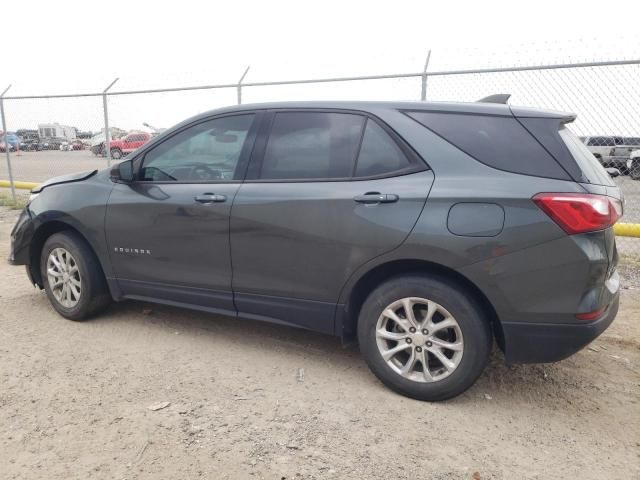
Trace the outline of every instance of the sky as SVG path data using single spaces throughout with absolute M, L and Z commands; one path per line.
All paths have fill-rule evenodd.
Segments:
M 251 67 L 245 81 L 258 81 L 422 71 L 427 51 L 432 50 L 430 70 L 635 58 L 640 58 L 640 2 L 609 0 L 604 8 L 602 3 L 564 1 L 508 2 L 487 0 L 466 2 L 392 1 L 242 1 L 228 2 L 184 0 L 176 3 L 113 1 L 106 2 L 37 0 L 29 2 L 29 21 L 3 19 L 0 35 L 12 53 L 0 68 L 0 90 L 12 83 L 8 96 L 102 91 L 115 77 L 119 77 L 113 91 L 236 82 L 247 66 Z M 109 107 L 111 124 L 126 128 L 141 128 L 144 121 L 164 128 L 200 111 L 235 103 L 236 91 L 231 90 L 111 97 Z M 429 98 L 463 100 L 504 88 L 522 89 L 519 100 L 570 107 L 582 103 L 574 87 L 590 83 L 581 72 L 552 77 L 520 76 L 506 83 L 505 76 L 478 80 L 471 77 L 448 82 L 436 79 L 429 87 Z M 246 88 L 242 96 L 246 102 L 275 100 L 339 98 L 419 100 L 420 79 L 292 87 Z M 48 100 L 6 101 L 8 129 L 34 128 L 36 123 L 58 121 L 96 132 L 102 125 L 102 99 L 91 98 L 75 100 Z M 527 93 L 548 81 L 565 84 L 564 104 L 554 92 L 541 94 L 543 101 Z M 639 82 L 636 70 L 607 71 L 606 75 L 620 77 L 615 90 L 626 96 L 627 81 Z M 640 87 L 635 86 L 632 95 L 634 103 Z M 623 116 L 634 116 L 626 109 Z

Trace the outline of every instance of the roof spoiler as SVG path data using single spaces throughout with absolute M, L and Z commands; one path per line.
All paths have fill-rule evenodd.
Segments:
M 507 104 L 508 101 L 511 96 L 511 94 L 495 94 L 483 98 L 479 100 L 477 100 L 477 103 L 488 103 L 503 104 Z

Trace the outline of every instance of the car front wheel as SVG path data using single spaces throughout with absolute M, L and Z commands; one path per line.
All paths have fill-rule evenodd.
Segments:
M 462 393 L 475 382 L 488 362 L 492 339 L 489 324 L 477 302 L 456 284 L 447 280 L 429 276 L 407 276 L 395 278 L 379 286 L 367 298 L 360 312 L 358 324 L 358 337 L 361 351 L 372 372 L 386 385 L 394 391 L 415 399 L 430 401 L 446 400 Z
M 83 320 L 97 313 L 103 309 L 110 303 L 111 299 L 102 271 L 97 258 L 84 239 L 74 232 L 67 231 L 54 234 L 48 238 L 43 247 L 41 254 L 41 274 L 45 290 L 49 300 L 58 313 L 71 320 Z
M 117 149 L 112 149 L 111 151 L 110 149 L 111 158 L 116 159 L 116 160 L 121 159 L 123 155 L 122 154 L 121 150 Z

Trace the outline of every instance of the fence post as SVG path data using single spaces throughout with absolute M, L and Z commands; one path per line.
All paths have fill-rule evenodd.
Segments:
M 242 82 L 247 74 L 250 68 L 248 65 L 238 82 L 237 87 L 237 102 L 239 105 L 242 104 Z
M 427 71 L 430 59 L 431 54 L 431 50 L 429 50 L 426 59 L 423 71 L 423 74 L 421 78 L 422 82 L 421 89 L 421 101 L 426 101 L 427 95 L 427 81 L 428 75 Z
M 5 149 L 7 166 L 9 179 L 11 190 L 12 197 L 14 204 L 16 201 L 16 197 L 14 181 L 12 171 L 10 155 L 10 148 L 7 137 L 7 128 L 4 107 L 4 96 L 11 87 L 10 84 L 0 95 L 0 112 L 2 124 L 2 128 L 4 137 Z
M 107 162 L 108 167 L 112 166 L 111 165 L 111 159 L 110 142 L 111 138 L 110 135 L 109 122 L 107 100 L 107 93 L 110 88 L 117 82 L 119 78 L 115 78 L 103 91 L 103 111 L 104 115 L 105 135 L 105 146 Z

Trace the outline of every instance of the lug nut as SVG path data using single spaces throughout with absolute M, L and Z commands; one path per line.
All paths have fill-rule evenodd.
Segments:
M 406 343 L 410 344 L 411 342 L 412 344 L 412 339 L 410 338 L 406 338 Z
M 432 342 L 428 341 L 427 340 L 426 345 L 427 347 L 431 347 L 432 346 Z
M 410 327 L 409 331 L 412 333 L 415 333 L 416 331 L 417 330 L 413 327 Z
M 423 329 L 422 332 L 424 335 L 428 335 L 428 333 L 429 333 L 427 329 Z
M 420 347 L 416 347 L 416 351 L 419 352 L 423 351 L 422 350 L 422 348 Z

